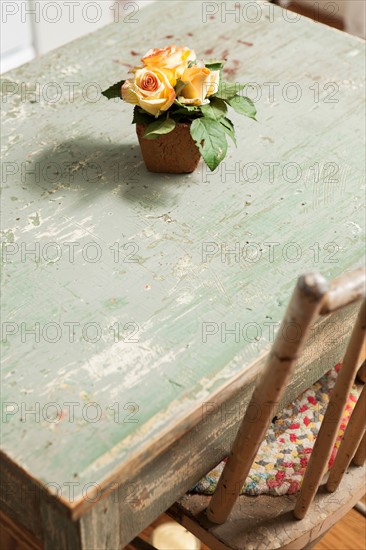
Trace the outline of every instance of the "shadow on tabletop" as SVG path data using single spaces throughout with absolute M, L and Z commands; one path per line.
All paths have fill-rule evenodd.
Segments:
M 63 142 L 54 147 L 46 148 L 27 162 L 25 183 L 28 188 L 32 187 L 36 191 L 43 191 L 42 196 L 51 196 L 59 192 L 63 194 L 74 193 L 76 206 L 97 200 L 100 193 L 111 193 L 123 200 L 139 203 L 143 207 L 165 206 L 171 203 L 172 196 L 181 185 L 186 185 L 189 181 L 186 175 L 156 174 L 147 171 L 144 164 L 138 144 L 112 143 L 94 140 L 87 137 L 83 137 Z

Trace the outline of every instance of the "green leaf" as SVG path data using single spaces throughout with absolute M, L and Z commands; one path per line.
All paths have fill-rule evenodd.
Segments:
M 228 100 L 229 105 L 237 112 L 244 115 L 249 117 L 255 120 L 256 112 L 257 112 L 253 102 L 250 98 L 242 96 L 236 96 Z
M 102 92 L 102 96 L 103 94 L 107 99 L 111 99 L 118 98 L 122 100 L 121 89 L 122 85 L 124 84 L 125 80 L 121 80 Z
M 200 107 L 201 111 L 204 116 L 215 120 L 219 120 L 227 114 L 227 106 L 224 100 L 214 97 L 212 97 L 209 104 L 203 105 Z
M 183 118 L 190 120 L 191 119 L 201 115 L 200 106 L 194 106 L 182 104 L 177 101 L 175 101 L 174 109 L 168 110 L 171 117 L 178 121 Z
M 184 116 L 188 118 L 194 117 L 196 116 L 200 116 L 200 113 L 198 109 L 195 111 L 188 111 L 183 108 L 175 111 L 170 112 L 170 116 L 173 117 L 177 116 L 176 115 L 181 117 Z
M 212 61 L 205 62 L 205 67 L 209 69 L 210 71 L 221 70 L 223 67 L 225 63 L 225 61 L 219 60 L 210 60 Z
M 191 135 L 199 149 L 205 162 L 211 171 L 215 170 L 220 163 L 225 157 L 227 150 L 227 145 L 226 134 L 222 125 L 217 121 L 207 117 L 196 118 L 192 123 L 190 131 Z
M 156 120 L 152 115 L 146 114 L 148 113 L 136 105 L 133 112 L 133 119 L 132 124 L 141 124 L 146 126 L 151 123 L 151 122 Z
M 236 146 L 237 144 L 235 134 L 234 126 L 230 119 L 229 119 L 226 117 L 223 118 L 219 120 L 220 124 L 222 124 L 227 135 L 229 135 L 233 141 Z
M 176 124 L 173 119 L 164 117 L 160 117 L 160 118 L 148 125 L 145 130 L 143 137 L 146 139 L 155 139 L 161 135 L 166 134 L 170 132 L 174 129 Z
M 232 83 L 221 80 L 219 84 L 219 86 L 218 93 L 217 91 L 214 95 L 219 98 L 226 100 L 228 100 L 236 96 L 240 91 L 244 89 L 245 85 L 237 83 Z
M 185 121 L 189 122 L 195 118 L 201 115 L 200 106 L 194 106 L 182 104 L 175 100 L 175 103 L 171 109 L 169 110 L 169 114 L 171 118 L 172 118 L 177 122 L 181 121 Z
M 177 100 L 174 101 L 174 102 L 179 108 L 179 110 L 189 111 L 191 112 L 196 111 L 200 108 L 198 106 L 186 104 L 181 103 Z M 176 110 L 175 112 L 177 112 Z

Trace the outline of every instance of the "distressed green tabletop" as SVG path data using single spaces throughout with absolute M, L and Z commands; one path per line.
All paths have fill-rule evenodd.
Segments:
M 234 3 L 165 1 L 140 9 L 133 3 L 120 12 L 120 21 L 2 76 L 2 308 L 2 446 L 4 463 L 9 470 L 8 481 L 46 485 L 59 514 L 78 519 L 108 502 L 93 494 L 122 485 L 131 497 L 125 499 L 136 513 L 154 500 L 157 513 L 168 506 L 223 454 L 224 443 L 202 453 L 204 404 L 223 401 L 233 379 L 242 389 L 267 351 L 297 276 L 306 270 L 317 270 L 330 278 L 363 264 L 363 230 L 364 42 L 268 4 L 239 3 L 233 15 Z M 131 106 L 102 98 L 100 90 L 121 79 L 148 49 L 172 43 L 193 47 L 200 58 L 227 58 L 227 80 L 253 83 L 247 93 L 257 104 L 258 124 L 233 113 L 239 146 L 231 145 L 227 158 L 213 174 L 201 164 L 193 175 L 172 176 L 147 173 L 137 144 Z M 165 494 L 163 472 L 171 469 L 175 459 L 169 452 L 185 434 L 191 433 L 193 444 L 185 447 L 191 466 L 180 477 L 187 481 Z M 142 520 L 123 536 L 123 526 L 110 521 L 111 529 L 119 533 L 115 544 L 123 544 L 144 526 Z M 152 478 L 141 487 L 131 482 L 144 467 Z M 40 520 L 22 520 L 37 535 L 46 536 Z M 223 438 L 224 423 L 215 422 L 216 435 Z M 91 534 L 78 528 L 85 548 Z M 20 499 L 14 493 L 3 498 L 8 511 L 11 499 Z M 107 518 L 116 517 L 116 507 L 109 508 Z M 319 372 L 313 371 L 306 380 L 315 379 Z

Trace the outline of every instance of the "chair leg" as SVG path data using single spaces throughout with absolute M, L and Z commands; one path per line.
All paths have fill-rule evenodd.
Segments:
M 138 537 L 137 537 L 131 541 L 129 545 L 131 547 L 129 548 L 134 548 L 134 550 L 156 550 L 155 547 L 150 544 L 142 539 Z
M 280 327 L 262 375 L 254 391 L 230 454 L 207 511 L 208 519 L 215 523 L 224 523 L 228 517 L 236 501 L 263 439 L 296 363 L 301 349 L 305 342 L 311 326 L 317 317 L 328 288 L 327 283 L 323 277 L 315 274 L 308 274 L 299 279 L 287 309 L 283 322 Z M 295 327 L 296 337 L 290 334 Z
M 294 514 L 297 519 L 303 519 L 317 491 L 330 457 L 339 429 L 345 407 L 347 403 L 349 393 L 353 384 L 363 351 L 365 339 L 365 331 L 366 301 L 364 301 L 360 309 L 346 352 L 342 366 L 338 374 L 324 418 L 322 423 L 304 476 L 301 490 L 295 507 Z
M 357 466 L 361 466 L 365 463 L 366 459 L 366 431 L 352 460 L 353 463 Z
M 337 489 L 341 480 L 361 442 L 363 436 L 365 432 L 366 424 L 365 412 L 366 402 L 366 386 L 364 386 L 350 419 L 341 442 L 332 468 L 330 472 L 326 487 L 328 491 L 333 492 Z
M 358 371 L 357 376 L 360 381 L 364 383 L 366 383 L 366 362 L 365 360 Z
M 354 509 L 361 514 L 366 518 L 366 504 L 365 504 L 361 501 L 359 501 L 354 505 Z

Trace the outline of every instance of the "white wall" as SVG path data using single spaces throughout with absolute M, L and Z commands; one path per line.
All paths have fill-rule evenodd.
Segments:
M 115 0 L 100 0 L 98 1 L 80 0 L 52 2 L 35 0 L 29 0 L 32 9 L 36 12 L 36 16 L 32 16 L 33 22 L 35 48 L 38 54 L 43 54 L 88 33 L 92 32 L 113 21 L 113 4 L 116 4 Z M 37 21 L 34 19 L 37 15 Z
M 29 19 L 22 22 L 20 4 L 20 0 L 16 0 L 8 3 L 4 0 L 0 4 L 1 14 L 1 72 L 5 72 L 16 66 L 24 63 L 34 58 L 35 52 L 33 45 L 33 37 L 31 24 Z
M 1 73 L 5 72 L 30 60 L 36 55 L 43 54 L 64 44 L 91 32 L 113 21 L 126 16 L 133 8 L 134 3 L 141 9 L 155 0 L 0 0 L 1 18 Z M 129 8 L 128 4 L 132 4 Z
M 30 60 L 36 55 L 44 54 L 51 50 L 86 34 L 90 33 L 107 24 L 124 17 L 133 10 L 133 5 L 138 5 L 138 9 L 142 9 L 156 0 L 0 0 L 1 16 L 1 74 Z

